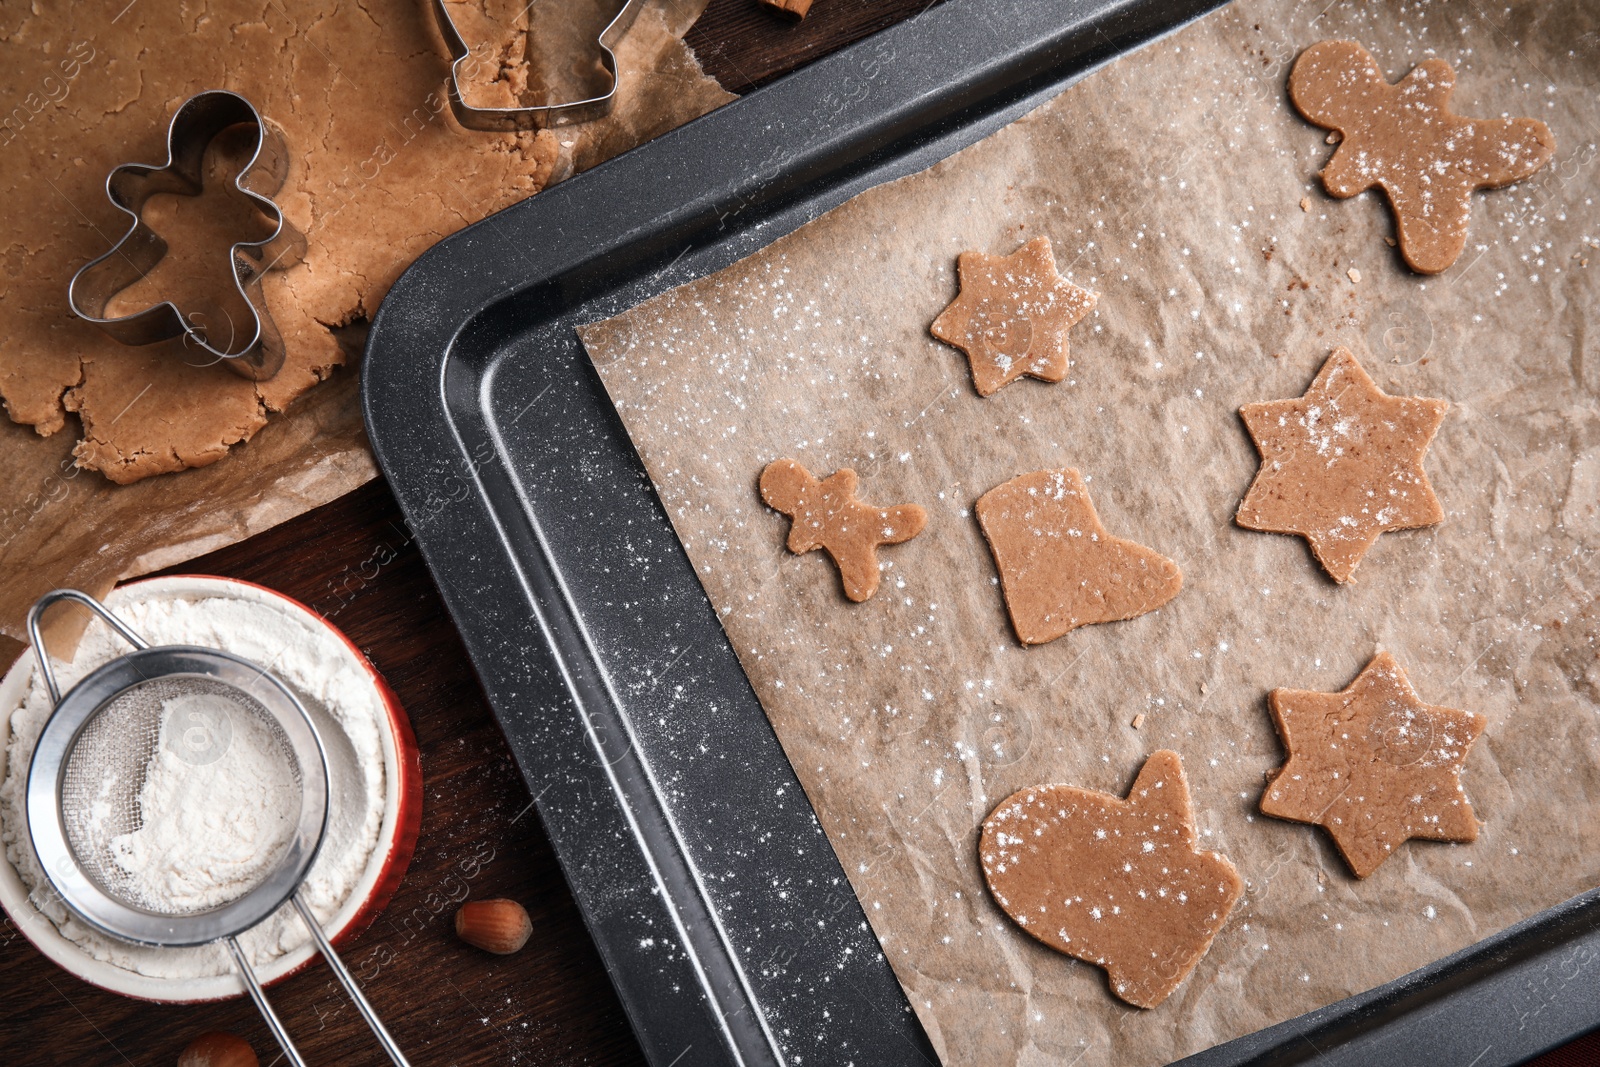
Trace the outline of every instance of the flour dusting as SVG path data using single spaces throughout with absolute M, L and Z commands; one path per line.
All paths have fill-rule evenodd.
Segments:
M 251 891 L 278 865 L 294 832 L 303 794 L 280 734 L 254 712 L 235 706 L 218 694 L 191 694 L 163 701 L 160 734 L 138 797 L 142 826 L 109 842 L 115 863 L 129 876 L 121 891 L 150 909 L 168 913 L 194 913 L 225 905 Z M 215 731 L 200 723 L 227 723 L 227 743 L 218 744 Z

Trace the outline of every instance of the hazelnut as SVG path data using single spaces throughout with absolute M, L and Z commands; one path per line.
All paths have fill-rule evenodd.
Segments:
M 243 1039 L 231 1033 L 214 1031 L 200 1034 L 185 1047 L 178 1059 L 178 1067 L 259 1067 L 259 1061 L 251 1046 Z
M 517 952 L 525 945 L 532 933 L 531 921 L 523 906 L 512 900 L 500 898 L 468 902 L 459 909 L 455 917 L 456 934 L 465 942 L 489 952 L 503 955 Z

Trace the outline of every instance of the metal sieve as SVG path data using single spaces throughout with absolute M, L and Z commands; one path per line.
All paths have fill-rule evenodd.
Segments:
M 328 771 L 321 739 L 298 697 L 266 669 L 225 651 L 191 646 L 151 646 L 92 596 L 62 588 L 39 598 L 28 615 L 29 636 L 54 709 L 36 744 L 25 789 L 27 828 L 41 867 L 62 904 L 88 926 L 119 940 L 165 949 L 224 942 L 248 992 L 293 1067 L 306 1067 L 252 971 L 237 938 L 290 902 L 299 914 L 319 950 L 392 1061 L 403 1067 L 408 1063 L 325 936 L 299 891 L 324 839 L 329 803 Z M 145 885 L 122 860 L 129 840 L 143 825 L 142 799 L 155 761 L 179 759 L 202 786 L 182 799 L 204 811 L 208 798 L 205 782 L 219 789 L 226 780 L 203 777 L 204 768 L 247 739 L 266 758 L 263 763 L 296 798 L 295 810 L 282 812 L 269 847 L 245 858 L 236 889 L 182 900 L 174 889 Z M 40 619 L 50 606 L 66 599 L 84 605 L 112 627 L 135 650 L 98 668 L 62 695 L 40 633 Z

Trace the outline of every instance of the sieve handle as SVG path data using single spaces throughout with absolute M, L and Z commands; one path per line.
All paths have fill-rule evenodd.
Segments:
M 311 934 L 324 958 L 387 1054 L 396 1067 L 410 1067 L 409 1063 L 357 985 L 324 933 L 298 890 L 291 899 Z
M 307 1067 L 267 999 L 235 937 L 229 936 L 225 941 L 250 996 L 292 1067 Z
M 150 645 L 96 599 L 80 591 L 72 589 L 57 589 L 43 595 L 30 609 L 27 620 L 27 630 L 53 705 L 60 703 L 61 695 L 40 631 L 40 619 L 49 607 L 62 600 L 72 600 L 86 607 L 96 614 L 136 649 L 146 649 Z

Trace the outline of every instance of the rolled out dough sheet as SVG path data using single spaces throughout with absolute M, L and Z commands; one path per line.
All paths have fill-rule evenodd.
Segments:
M 20 638 L 26 607 L 48 588 L 69 584 L 102 594 L 117 580 L 183 561 L 245 537 L 343 494 L 376 475 L 362 425 L 353 362 L 365 338 L 362 328 L 400 272 L 431 245 L 454 231 L 732 99 L 701 71 L 680 38 L 704 8 L 704 0 L 652 0 L 617 49 L 622 75 L 612 115 L 580 126 L 515 135 L 465 131 L 453 122 L 444 93 L 449 61 L 423 3 L 325 5 L 301 0 L 186 7 L 170 4 L 33 7 L 15 4 L 0 13 L 7 63 L 0 76 L 10 110 L 0 116 L 0 211 L 7 234 L 0 288 L 0 466 L 0 633 Z M 309 243 L 305 259 L 264 279 L 265 298 L 289 348 L 285 367 L 270 381 L 255 384 L 219 366 L 200 367 L 180 342 L 125 347 L 69 313 L 66 283 L 79 266 L 109 248 L 127 225 L 103 191 L 107 172 L 120 162 L 161 162 L 171 115 L 188 95 L 213 87 L 241 92 L 283 130 L 291 158 L 289 178 L 275 199 Z M 475 0 L 487 15 L 463 29 L 478 61 L 466 67 L 481 103 L 512 104 L 517 89 L 571 89 L 556 62 L 588 71 L 574 38 L 610 19 L 620 0 L 559 0 L 534 17 L 520 0 Z M 564 13 L 574 35 L 543 34 Z
M 1600 163 L 1593 101 L 1600 90 L 1600 8 L 1590 5 L 1374 4 L 1241 0 L 1178 34 L 1116 62 L 1006 129 L 925 172 L 864 194 L 746 260 L 586 330 L 583 336 L 682 541 L 910 999 L 947 1064 L 1160 1064 L 1386 982 L 1597 884 L 1600 860 L 1592 842 L 1600 811 L 1600 566 L 1600 346 L 1586 316 L 1600 303 Z M 982 819 L 999 800 L 1028 784 L 1063 783 L 1122 795 L 1147 755 L 1165 747 L 1181 753 L 1193 790 L 1201 847 L 1228 855 L 1248 882 L 1243 899 L 1194 975 L 1154 1012 L 1114 1001 L 1100 971 L 1038 945 L 1003 916 L 983 888 L 975 847 Z M 1391 213 L 1374 195 L 1334 202 L 1314 176 L 1332 150 L 1286 101 L 1287 67 L 1302 48 L 1327 37 L 1361 40 L 1393 79 L 1430 55 L 1456 66 L 1458 113 L 1538 116 L 1556 132 L 1557 158 L 1529 182 L 1476 199 L 1468 254 L 1442 276 L 1413 275 L 1389 244 Z M 1284 760 L 1265 702 L 1272 687 L 1341 690 L 1380 647 L 1397 655 L 1424 701 L 1479 712 L 1488 720 L 1462 778 L 1484 830 L 1470 846 L 1413 842 L 1364 882 L 1351 877 L 1322 831 L 1259 814 L 1264 777 Z M 1388 393 L 1447 398 L 1452 406 L 1426 462 L 1447 516 L 1439 526 L 1384 535 L 1345 588 L 1327 579 L 1300 538 L 1242 530 L 1231 518 L 1258 465 L 1238 407 L 1303 393 L 1333 347 L 1348 345 Z M 1160 547 L 1186 575 L 1183 592 L 1156 612 L 1024 649 L 1011 632 L 972 507 L 981 493 L 1027 470 L 1080 469 L 1108 528 Z M 954 295 L 960 251 L 1006 253 L 1037 234 L 1051 236 L 1063 276 L 1100 294 L 1096 310 L 1072 331 L 1073 368 L 1060 385 L 1023 379 L 985 400 L 976 396 L 962 354 L 931 339 L 927 326 Z M 879 498 L 919 502 L 930 512 L 926 532 L 888 554 L 882 591 L 865 605 L 846 604 L 819 554 L 796 558 L 782 548 L 788 520 L 762 506 L 755 483 L 764 464 L 782 455 L 824 472 L 850 465 Z

